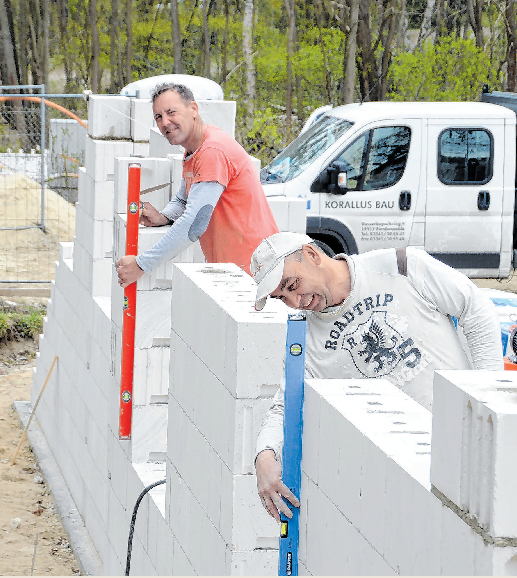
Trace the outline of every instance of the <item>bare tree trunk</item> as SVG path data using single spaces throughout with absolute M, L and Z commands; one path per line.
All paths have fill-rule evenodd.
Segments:
M 228 72 L 228 55 L 229 33 L 229 4 L 228 0 L 224 0 L 225 24 L 223 43 L 222 65 L 221 76 L 221 83 L 225 83 Z
M 432 31 L 431 24 L 432 17 L 435 7 L 435 0 L 427 0 L 426 8 L 424 14 L 417 41 L 417 46 L 423 43 L 428 38 Z
M 90 0 L 90 17 L 91 39 L 92 60 L 91 63 L 91 89 L 93 93 L 98 93 L 99 89 L 99 39 L 97 21 L 97 0 Z
M 401 0 L 399 20 L 397 34 L 397 47 L 402 50 L 406 45 L 406 37 L 408 26 L 407 12 L 406 5 L 406 0 Z
M 348 37 L 346 56 L 346 69 L 344 87 L 344 103 L 349 104 L 353 102 L 354 98 L 355 79 L 356 69 L 356 59 L 357 37 L 358 24 L 359 4 L 359 0 L 351 0 L 350 21 L 350 29 Z
M 467 11 L 470 23 L 476 39 L 476 44 L 478 48 L 483 48 L 484 44 L 482 24 L 482 16 L 483 0 L 467 0 Z
M 65 50 L 68 44 L 68 27 L 67 4 L 67 0 L 58 0 L 57 6 L 58 12 L 58 18 L 60 34 L 60 38 L 62 50 Z M 72 81 L 72 72 L 70 62 L 67 58 L 63 58 L 63 62 L 65 74 L 65 92 L 67 92 L 71 89 Z
M 29 39 L 27 21 L 27 8 L 25 0 L 20 0 L 18 8 L 19 36 L 19 46 L 28 47 Z M 19 70 L 20 84 L 24 85 L 28 85 L 28 63 L 27 50 L 19 50 Z
M 211 78 L 210 63 L 210 36 L 208 24 L 208 18 L 209 0 L 203 0 L 202 10 L 203 20 L 203 28 L 204 50 L 205 71 L 205 75 L 207 78 Z
M 435 37 L 435 43 L 443 36 L 446 34 L 445 29 L 445 5 L 444 0 L 437 0 L 436 11 Z
M 17 67 L 15 39 L 12 16 L 9 0 L 0 0 L 0 55 L 2 59 L 0 66 L 2 84 L 15 86 L 19 85 L 19 72 Z M 21 139 L 22 146 L 27 149 L 27 130 L 25 122 L 25 116 L 23 112 L 23 103 L 15 100 L 12 104 L 12 109 L 14 112 L 14 126 Z
M 182 53 L 181 40 L 179 16 L 178 8 L 178 4 L 177 0 L 171 0 L 170 6 L 171 8 L 171 18 L 172 30 L 174 53 L 174 70 L 176 74 L 180 74 L 183 72 L 182 63 Z
M 50 57 L 49 52 L 49 27 L 50 29 L 48 0 L 42 0 L 42 45 L 43 83 L 48 87 L 49 64 Z
M 286 118 L 287 138 L 289 142 L 291 139 L 292 117 L 292 48 L 294 39 L 295 23 L 295 0 L 283 0 L 286 8 L 288 20 L 287 58 L 286 75 Z
M 330 92 L 330 82 L 328 72 L 326 49 L 322 33 L 322 25 L 321 4 L 318 2 L 316 2 L 315 7 L 316 14 L 316 18 L 319 34 L 319 40 L 322 53 L 323 61 L 323 73 L 324 95 L 324 101 L 326 105 L 331 101 Z
M 395 30 L 397 26 L 395 15 L 395 0 L 391 0 L 388 10 L 391 10 L 391 14 L 386 17 L 389 19 L 388 28 L 388 32 L 384 43 L 382 61 L 380 74 L 381 82 L 380 80 L 379 100 L 385 100 L 387 89 L 387 81 L 388 71 L 391 60 L 391 47 L 395 34 Z
M 369 0 L 359 0 L 359 13 L 357 35 L 357 50 L 356 57 L 359 76 L 359 84 L 362 100 L 368 101 L 375 85 L 375 78 L 376 66 L 374 52 L 374 48 L 372 47 L 370 21 L 369 4 Z M 383 31 L 379 30 L 379 39 Z
M 253 24 L 254 0 L 245 0 L 244 3 L 243 28 L 243 53 L 246 64 L 246 104 L 248 116 L 248 122 L 252 121 L 254 110 L 255 84 L 255 74 L 252 56 L 252 42 Z
M 507 30 L 507 53 L 506 57 L 507 65 L 507 89 L 512 92 L 515 92 L 516 88 L 516 70 L 517 48 L 517 41 L 515 17 L 515 0 L 506 0 L 506 6 L 505 10 Z
M 8 4 L 9 0 L 0 0 L 0 49 L 3 56 L 2 77 L 2 83 L 6 85 L 19 85 L 19 77 L 16 64 L 14 32 L 9 25 L 10 20 L 8 14 L 10 7 Z
M 126 58 L 125 82 L 130 83 L 132 79 L 131 78 L 132 46 L 132 0 L 127 0 L 126 5 L 126 17 L 127 35 Z
M 33 11 L 29 9 L 28 14 L 28 20 L 30 40 L 31 54 L 32 65 L 31 69 L 32 75 L 32 84 L 42 84 L 42 74 L 41 63 L 37 39 L 38 38 L 37 27 L 34 22 Z
M 110 32 L 110 91 L 113 95 L 117 90 L 117 88 L 120 88 L 117 76 L 118 69 L 117 68 L 118 24 L 118 0 L 111 0 L 111 9 Z

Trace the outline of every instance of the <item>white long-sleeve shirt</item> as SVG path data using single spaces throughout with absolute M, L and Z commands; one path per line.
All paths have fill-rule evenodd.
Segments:
M 337 257 L 347 259 L 351 277 L 351 293 L 342 304 L 328 308 L 321 312 L 307 312 L 306 377 L 321 378 L 384 378 L 392 382 L 425 407 L 431 408 L 434 370 L 457 369 L 502 370 L 503 362 L 499 322 L 493 303 L 463 274 L 429 256 L 425 251 L 407 248 L 407 277 L 399 273 L 394 249 L 377 250 L 359 255 Z M 274 450 L 278 460 L 281 460 L 283 436 L 283 387 L 275 395 L 273 404 L 264 421 L 257 442 L 257 454 L 267 447 Z M 464 334 L 472 362 L 464 351 L 451 316 L 455 317 Z

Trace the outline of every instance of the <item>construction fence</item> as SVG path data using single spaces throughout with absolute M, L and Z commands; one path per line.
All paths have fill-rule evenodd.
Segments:
M 31 85 L 22 87 L 0 86 L 0 284 L 29 284 L 48 283 L 54 279 L 55 262 L 58 258 L 59 242 L 73 240 L 75 224 L 75 204 L 77 200 L 78 168 L 84 164 L 84 150 L 86 134 L 86 124 L 79 120 L 87 117 L 87 104 L 82 94 L 68 95 L 46 95 L 44 85 Z

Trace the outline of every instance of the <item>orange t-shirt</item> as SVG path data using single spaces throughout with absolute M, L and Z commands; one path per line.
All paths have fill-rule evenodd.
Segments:
M 234 263 L 250 274 L 251 255 L 263 239 L 279 231 L 263 190 L 258 174 L 245 150 L 227 133 L 215 126 L 207 125 L 200 147 L 189 157 L 183 160 L 183 176 L 188 196 L 192 184 L 200 182 L 217 182 L 225 188 L 212 214 L 208 227 L 200 238 L 200 243 L 207 262 L 216 263 Z

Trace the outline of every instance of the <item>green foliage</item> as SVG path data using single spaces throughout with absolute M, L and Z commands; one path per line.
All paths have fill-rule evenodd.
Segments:
M 437 44 L 427 41 L 424 47 L 412 53 L 399 54 L 394 60 L 390 69 L 389 79 L 391 83 L 391 90 L 388 95 L 389 100 L 398 101 L 461 101 L 478 100 L 483 83 L 490 83 L 494 81 L 489 58 L 481 49 L 477 48 L 474 39 L 454 39 L 450 37 L 444 37 Z
M 7 314 L 3 311 L 0 311 L 0 342 L 4 340 L 7 336 L 9 332 L 10 326 L 9 318 Z
M 261 160 L 262 165 L 266 164 L 271 160 L 284 148 L 288 145 L 290 141 L 286 125 L 286 119 L 285 114 L 281 114 L 269 107 L 264 110 L 259 110 L 255 112 L 252 125 L 250 129 L 246 131 L 245 127 L 237 127 L 237 136 L 242 135 L 241 141 L 248 152 Z M 294 135 L 296 135 L 301 127 L 296 115 L 292 120 L 294 127 Z
M 43 328 L 43 320 L 45 313 L 45 307 L 40 307 L 17 305 L 15 306 L 9 305 L 0 299 L 0 343 L 13 340 L 31 339 L 42 332 Z
M 209 76 L 223 87 L 226 99 L 237 101 L 236 135 L 245 148 L 266 163 L 297 134 L 304 121 L 315 108 L 327 103 L 340 104 L 351 12 L 342 3 L 328 2 L 317 3 L 297 0 L 295 4 L 295 39 L 292 49 L 292 121 L 289 133 L 286 121 L 288 20 L 284 0 L 255 0 L 252 39 L 253 64 L 255 68 L 254 119 L 249 118 L 247 103 L 246 65 L 243 54 L 243 21 L 244 3 L 240 0 L 178 0 L 183 70 L 185 74 L 208 76 L 203 27 L 203 6 L 208 7 L 209 53 Z M 463 39 L 472 34 L 466 12 L 450 2 L 443 4 L 440 32 L 435 29 L 425 45 L 411 52 L 428 4 L 427 0 L 408 0 L 405 4 L 409 33 L 402 42 L 399 35 L 404 29 L 397 20 L 389 57 L 388 98 L 394 100 L 478 100 L 482 84 L 488 83 L 492 89 L 504 88 L 507 41 L 500 3 L 494 2 L 483 4 L 484 49 L 478 49 L 473 40 Z M 170 4 L 155 0 L 131 0 L 132 49 L 130 78 L 126 78 L 126 48 L 128 39 L 127 2 L 118 1 L 117 36 L 114 48 L 116 64 L 121 72 L 120 84 L 151 76 L 170 73 L 175 69 Z M 91 72 L 92 62 L 90 0 L 67 0 L 66 35 L 62 38 L 59 15 L 59 3 L 51 2 L 51 30 L 50 47 L 54 68 L 67 67 L 73 78 L 64 89 L 69 92 L 79 92 L 92 86 Z M 399 20 L 401 3 L 368 2 L 367 25 L 358 37 L 358 47 L 365 41 L 366 52 L 357 52 L 356 61 L 359 65 L 370 46 L 375 57 L 365 63 L 371 75 L 369 88 L 375 88 L 389 29 L 388 8 L 394 6 Z M 110 92 L 112 0 L 97 0 L 97 24 L 99 35 L 100 92 Z M 379 98 L 378 86 L 371 94 L 371 98 Z

